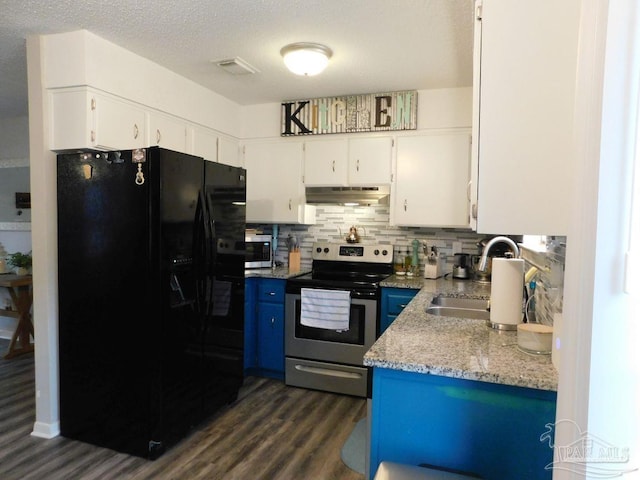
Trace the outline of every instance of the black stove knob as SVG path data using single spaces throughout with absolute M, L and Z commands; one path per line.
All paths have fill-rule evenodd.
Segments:
M 324 248 L 324 253 L 329 253 L 329 248 L 327 247 Z
M 322 252 L 322 248 L 321 247 L 317 247 L 316 250 L 317 253 L 321 253 Z
M 377 249 L 374 250 L 374 255 L 376 255 L 376 256 L 380 254 L 380 251 Z
M 382 255 L 385 256 L 388 254 L 388 251 L 385 249 L 382 250 Z

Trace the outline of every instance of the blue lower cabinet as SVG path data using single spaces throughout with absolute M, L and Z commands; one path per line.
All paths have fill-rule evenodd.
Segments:
M 266 278 L 249 278 L 246 290 L 251 292 L 251 298 L 246 297 L 245 330 L 245 374 L 263 376 L 280 379 L 284 379 L 284 313 L 286 280 Z
M 264 303 L 259 305 L 258 320 L 258 363 L 260 371 L 266 376 L 270 376 L 278 378 L 284 378 L 284 311 L 282 305 L 271 303 Z
M 382 334 L 401 312 L 419 291 L 419 289 L 399 288 L 383 287 L 381 290 L 380 317 L 380 326 L 378 336 Z
M 554 392 L 386 369 L 375 367 L 373 371 L 370 472 L 372 478 L 381 460 L 414 465 L 427 464 L 474 474 L 485 480 L 526 479 L 552 479 L 553 450 L 543 435 L 555 423 L 556 396 Z

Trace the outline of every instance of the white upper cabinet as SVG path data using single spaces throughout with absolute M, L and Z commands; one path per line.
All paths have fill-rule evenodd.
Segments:
M 541 0 L 527 5 L 511 0 L 477 0 L 475 59 L 476 80 L 474 84 L 474 152 L 478 175 L 477 185 L 472 185 L 472 191 L 477 191 L 477 231 L 483 233 L 567 235 L 574 166 L 572 146 L 573 116 L 580 0 Z
M 218 161 L 218 136 L 216 132 L 198 125 L 192 125 L 189 130 L 191 148 L 189 153 L 203 158 L 206 160 L 215 162 Z
M 239 143 L 237 140 L 230 138 L 221 136 L 218 140 L 218 162 L 231 166 L 242 167 L 242 162 L 239 153 Z
M 262 143 L 249 143 L 244 146 L 244 164 L 247 171 L 247 178 L 246 219 L 247 223 L 282 223 L 286 224 L 315 223 L 315 208 L 305 205 L 305 193 L 302 181 L 303 167 L 303 142 L 275 141 Z
M 356 186 L 387 185 L 391 183 L 391 166 L 393 142 L 393 137 L 359 137 L 349 139 L 348 166 L 348 171 L 349 185 Z
M 101 93 L 88 88 L 70 88 L 50 91 L 51 108 L 50 147 L 52 151 L 60 151 L 83 148 L 103 150 L 140 148 L 146 146 L 145 129 L 145 111 L 136 104 L 121 99 L 117 97 Z
M 306 186 L 348 186 L 348 142 L 346 138 L 340 138 L 338 139 L 320 139 L 306 142 L 304 148 L 304 182 Z
M 324 138 L 307 141 L 305 145 L 304 170 L 304 182 L 306 186 L 366 186 L 389 185 L 391 180 L 393 137 L 352 137 L 350 138 Z
M 150 146 L 157 146 L 180 152 L 187 152 L 187 123 L 179 118 L 168 115 L 158 112 L 148 112 L 147 132 L 148 138 L 146 144 Z
M 392 204 L 390 223 L 395 225 L 469 228 L 468 201 L 468 190 L 470 174 L 470 132 L 437 132 L 413 136 L 397 137 L 397 155 L 395 180 L 392 191 Z

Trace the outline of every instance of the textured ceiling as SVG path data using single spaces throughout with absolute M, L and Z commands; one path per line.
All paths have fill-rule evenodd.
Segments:
M 306 98 L 391 91 L 469 86 L 472 82 L 473 0 L 109 0 L 0 0 L 0 117 L 27 115 L 25 40 L 28 35 L 56 33 L 84 29 L 168 68 L 240 104 L 254 104 Z M 283 45 L 302 41 L 322 43 L 330 47 L 334 54 L 326 71 L 317 77 L 298 77 L 286 71 L 279 53 Z M 239 56 L 259 70 L 258 74 L 235 76 L 227 73 L 211 62 Z

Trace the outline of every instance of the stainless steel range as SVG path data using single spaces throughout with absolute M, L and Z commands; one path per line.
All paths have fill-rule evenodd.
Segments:
M 378 310 L 380 291 L 379 282 L 393 273 L 393 246 L 388 244 L 378 245 L 344 244 L 321 242 L 313 244 L 312 255 L 312 273 L 287 280 L 285 314 L 285 384 L 364 397 L 370 393 L 370 370 L 363 366 L 363 356 L 376 339 Z

